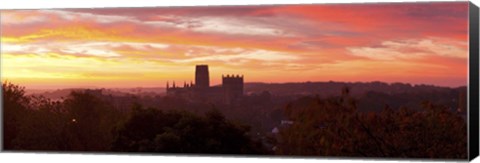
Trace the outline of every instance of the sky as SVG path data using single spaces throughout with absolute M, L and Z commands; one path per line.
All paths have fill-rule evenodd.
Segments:
M 195 64 L 209 64 L 211 85 L 221 84 L 221 74 L 243 74 L 246 82 L 282 83 L 287 82 L 325 81 L 367 82 L 372 81 L 397 82 L 455 87 L 467 85 L 468 37 L 468 2 L 438 2 L 432 3 L 334 4 L 312 5 L 268 5 L 244 6 L 125 8 L 15 10 L 1 10 L 0 19 L 1 79 L 33 89 L 49 89 L 79 87 L 164 87 L 167 81 L 180 83 L 194 81 Z

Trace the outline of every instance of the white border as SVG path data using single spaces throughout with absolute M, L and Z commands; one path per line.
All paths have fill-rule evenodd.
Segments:
M 3 0 L 0 3 L 0 9 L 27 9 L 50 8 L 83 8 L 122 7 L 141 7 L 164 6 L 202 6 L 225 5 L 251 5 L 274 4 L 305 4 L 350 3 L 407 2 L 429 2 L 450 1 L 448 0 L 261 0 L 246 0 L 236 1 L 232 0 L 228 1 L 212 0 L 163 0 L 159 1 L 147 0 Z M 103 155 L 81 154 L 69 154 L 15 153 L 0 153 L 0 160 L 7 162 L 66 162 L 70 163 L 101 162 L 127 163 L 134 162 L 215 162 L 242 163 L 248 162 L 253 163 L 275 162 L 278 163 L 300 163 L 335 162 L 360 162 L 364 163 L 383 162 L 415 162 L 424 163 L 433 161 L 396 161 L 374 160 L 370 159 L 362 160 L 346 160 L 330 159 L 312 159 L 272 158 L 247 158 L 219 157 L 195 157 L 161 156 L 117 155 Z M 480 0 L 472 0 L 473 3 L 480 5 Z M 477 159 L 473 162 L 480 162 L 480 159 Z M 457 1 L 466 1 L 464 0 L 454 0 Z
M 204 6 L 227 5 L 254 5 L 277 4 L 310 4 L 315 3 L 315 4 L 338 3 L 374 3 L 383 2 L 381 3 L 390 2 L 430 2 L 453 1 L 467 1 L 465 0 L 260 0 L 245 0 L 237 1 L 231 0 L 227 1 L 213 0 L 162 0 L 158 1 L 148 0 L 14 0 L 10 1 L 6 0 L 1 2 L 0 9 L 26 9 L 49 8 L 80 8 L 103 7 L 139 7 L 172 6 Z

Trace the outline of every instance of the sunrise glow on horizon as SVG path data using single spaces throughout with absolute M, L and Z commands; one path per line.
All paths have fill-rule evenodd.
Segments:
M 1 10 L 0 28 L 1 32 L 1 79 L 33 89 L 80 87 L 164 87 L 167 81 L 180 83 L 194 81 L 194 72 L 196 64 L 209 64 L 210 76 L 211 85 L 220 84 L 222 74 L 241 74 L 245 76 L 245 82 L 262 82 L 273 83 L 319 81 L 369 82 L 374 81 L 425 84 L 454 87 L 467 85 L 468 53 L 468 2 L 439 2 L 435 3 L 350 4 L 246 6 L 129 8 L 87 9 Z

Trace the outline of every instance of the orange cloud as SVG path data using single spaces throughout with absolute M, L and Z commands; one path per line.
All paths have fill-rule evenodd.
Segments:
M 212 83 L 218 84 L 220 74 L 233 73 L 244 74 L 247 82 L 289 82 L 338 80 L 343 81 L 374 81 L 421 83 L 454 86 L 466 85 L 468 49 L 468 2 L 438 2 L 432 3 L 339 4 L 319 5 L 240 6 L 218 7 L 152 8 L 73 9 L 59 10 L 1 10 L 1 27 L 2 79 L 21 81 L 23 85 L 35 87 L 47 86 L 50 79 L 64 83 L 63 88 L 77 85 L 90 86 L 107 86 L 115 80 L 116 86 L 163 86 L 167 80 L 191 81 L 195 64 L 211 64 Z

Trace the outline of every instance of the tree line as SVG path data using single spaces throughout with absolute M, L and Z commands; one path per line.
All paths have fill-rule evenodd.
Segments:
M 278 148 L 275 154 L 284 155 L 311 156 L 360 157 L 417 158 L 467 159 L 467 122 L 460 114 L 451 111 L 448 107 L 434 104 L 428 101 L 422 103 L 423 110 L 416 110 L 403 107 L 395 109 L 386 105 L 381 112 L 358 112 L 357 101 L 349 96 L 349 88 L 344 88 L 342 96 L 329 98 L 305 97 L 289 104 L 286 108 L 286 116 L 294 122 L 289 126 L 282 128 L 276 138 Z
M 322 97 L 313 95 L 303 96 L 291 101 L 276 114 L 292 123 L 279 125 L 278 133 L 265 133 L 266 139 L 261 139 L 251 131 L 251 126 L 232 121 L 224 116 L 221 109 L 217 109 L 215 105 L 205 105 L 210 107 L 208 111 L 200 112 L 178 109 L 163 109 L 167 106 L 175 106 L 172 102 L 157 108 L 133 102 L 127 111 L 119 109 L 110 102 L 87 91 L 74 91 L 62 101 L 56 101 L 40 96 L 25 96 L 25 88 L 8 82 L 2 83 L 4 144 L 4 150 L 40 151 L 103 152 L 179 153 L 190 154 L 231 154 L 262 155 L 364 157 L 453 158 L 467 158 L 467 136 L 466 121 L 460 114 L 453 112 L 446 106 L 424 101 L 421 105 L 421 110 L 404 107 L 394 108 L 387 105 L 379 112 L 368 112 L 358 111 L 358 101 L 350 95 L 350 88 L 344 87 L 340 96 Z M 255 118 L 262 117 L 245 114 Z
M 25 96 L 25 88 L 9 83 L 2 83 L 4 123 L 4 150 L 60 151 L 87 152 L 136 152 L 159 153 L 188 153 L 211 154 L 263 154 L 267 152 L 258 141 L 251 140 L 248 134 L 249 127 L 228 121 L 221 112 L 213 108 L 202 116 L 185 111 L 171 110 L 165 111 L 153 108 L 144 108 L 141 104 L 135 103 L 129 112 L 122 112 L 116 109 L 108 102 L 101 99 L 86 91 L 74 91 L 63 101 L 55 101 L 39 96 Z

